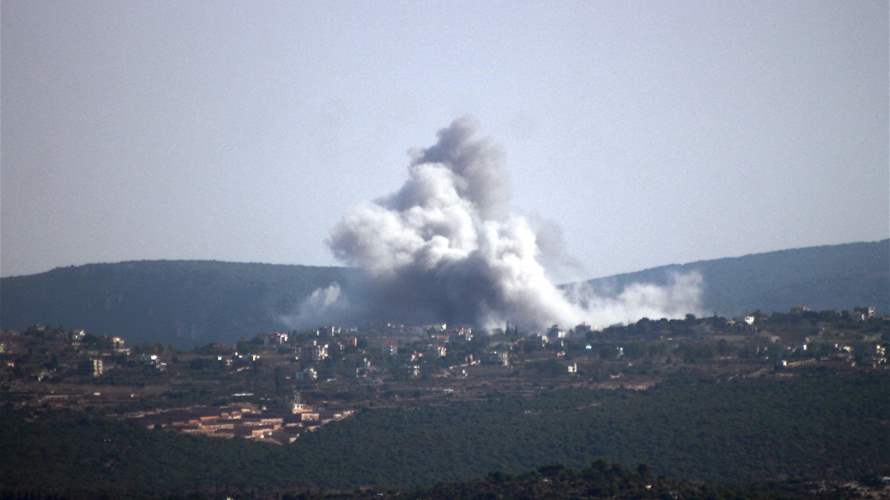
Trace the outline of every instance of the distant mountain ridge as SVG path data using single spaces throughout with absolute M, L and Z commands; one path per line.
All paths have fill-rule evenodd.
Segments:
M 5 329 L 20 329 L 35 323 L 81 327 L 102 334 L 120 334 L 136 342 L 148 341 L 190 346 L 216 341 L 231 342 L 245 336 L 286 327 L 281 317 L 294 314 L 303 300 L 315 290 L 337 282 L 347 291 L 362 280 L 361 272 L 354 268 L 202 261 L 132 261 L 112 264 L 93 264 L 53 269 L 46 273 L 0 278 L 0 326 Z M 855 243 L 787 250 L 660 267 L 587 281 L 597 290 L 619 291 L 632 282 L 667 283 L 672 272 L 698 271 L 704 277 L 703 306 L 706 311 L 733 316 L 752 310 L 781 311 L 802 303 L 814 309 L 847 309 L 860 305 L 875 305 L 882 313 L 890 313 L 890 239 L 877 242 Z
M 672 273 L 699 272 L 703 278 L 703 310 L 720 315 L 733 316 L 753 311 L 785 311 L 797 305 L 804 304 L 815 310 L 828 309 L 850 309 L 857 306 L 875 305 L 881 313 L 890 313 L 890 238 L 879 241 L 808 247 L 662 266 L 635 272 L 594 279 L 585 282 L 597 290 L 616 292 L 635 282 L 667 284 Z
M 34 323 L 80 327 L 103 334 L 119 334 L 133 340 L 168 343 L 184 346 L 220 341 L 231 342 L 241 337 L 282 328 L 281 316 L 294 313 L 304 299 L 316 289 L 334 283 L 350 283 L 359 273 L 351 268 L 207 261 L 160 261 L 132 261 L 109 264 L 92 264 L 54 269 L 45 273 L 0 279 L 0 322 L 3 328 L 21 328 Z

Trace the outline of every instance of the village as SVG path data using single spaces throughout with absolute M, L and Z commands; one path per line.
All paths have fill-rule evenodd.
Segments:
M 302 434 L 347 418 L 363 409 L 484 399 L 500 395 L 530 396 L 555 387 L 644 390 L 678 375 L 718 378 L 753 377 L 789 377 L 806 370 L 888 370 L 887 349 L 890 345 L 890 318 L 877 316 L 872 306 L 849 311 L 811 311 L 804 305 L 785 313 L 750 313 L 737 318 L 718 317 L 648 320 L 596 330 L 582 324 L 567 330 L 555 325 L 543 332 L 522 331 L 512 324 L 492 331 L 478 331 L 466 325 L 437 324 L 416 326 L 391 323 L 363 327 L 327 326 L 300 331 L 273 331 L 239 341 L 236 345 L 210 344 L 186 351 L 156 344 L 130 345 L 123 336 L 96 336 L 87 331 L 34 325 L 23 331 L 0 332 L 0 404 L 36 411 L 86 411 L 149 428 L 228 439 L 238 438 L 287 445 L 297 442 Z

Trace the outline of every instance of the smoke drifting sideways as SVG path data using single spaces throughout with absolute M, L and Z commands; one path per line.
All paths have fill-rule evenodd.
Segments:
M 413 324 L 440 322 L 467 324 L 483 328 L 503 327 L 507 322 L 529 331 L 542 329 L 554 324 L 569 327 L 584 323 L 596 328 L 648 318 L 676 317 L 700 312 L 701 278 L 697 273 L 673 276 L 667 285 L 633 284 L 614 294 L 604 296 L 581 284 L 560 289 L 548 277 L 542 263 L 542 241 L 529 219 L 509 211 L 509 189 L 501 151 L 487 140 L 477 137 L 474 122 L 462 117 L 438 132 L 438 142 L 428 148 L 412 152 L 407 181 L 394 193 L 353 209 L 333 230 L 327 242 L 335 257 L 347 265 L 359 267 L 366 274 L 360 285 L 349 286 L 349 299 L 338 282 L 316 291 L 304 301 L 289 323 L 332 322 L 370 318 Z M 549 248 L 548 252 L 564 253 L 562 248 Z

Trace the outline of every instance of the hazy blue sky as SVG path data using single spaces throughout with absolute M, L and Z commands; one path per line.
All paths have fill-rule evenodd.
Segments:
M 2 229 L 2 276 L 35 272 L 63 265 L 135 259 L 184 258 L 314 264 L 335 263 L 323 240 L 349 207 L 398 189 L 406 175 L 407 149 L 434 144 L 436 130 L 467 113 L 506 151 L 515 209 L 560 223 L 569 249 L 591 277 L 663 264 L 792 247 L 886 238 L 890 232 L 890 161 L 888 157 L 888 5 L 887 1 L 645 2 L 322 2 L 2 1 Z

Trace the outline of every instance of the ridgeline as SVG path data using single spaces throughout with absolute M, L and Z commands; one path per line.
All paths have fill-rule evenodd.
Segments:
M 338 282 L 347 293 L 363 279 L 360 272 L 351 268 L 206 261 L 136 261 L 57 268 L 46 273 L 0 278 L 0 326 L 5 329 L 20 329 L 34 323 L 74 325 L 98 334 L 123 335 L 136 342 L 154 342 L 187 347 L 216 341 L 229 342 L 258 333 L 292 326 L 281 318 L 295 313 L 304 299 L 316 289 Z M 706 312 L 734 316 L 749 311 L 785 311 L 796 304 L 806 304 L 815 309 L 848 309 L 863 305 L 876 305 L 879 314 L 890 312 L 890 239 L 885 241 L 804 248 L 660 267 L 588 281 L 595 289 L 616 293 L 633 282 L 668 283 L 671 273 L 697 271 L 704 277 L 703 306 Z M 383 310 L 367 320 L 389 320 Z

